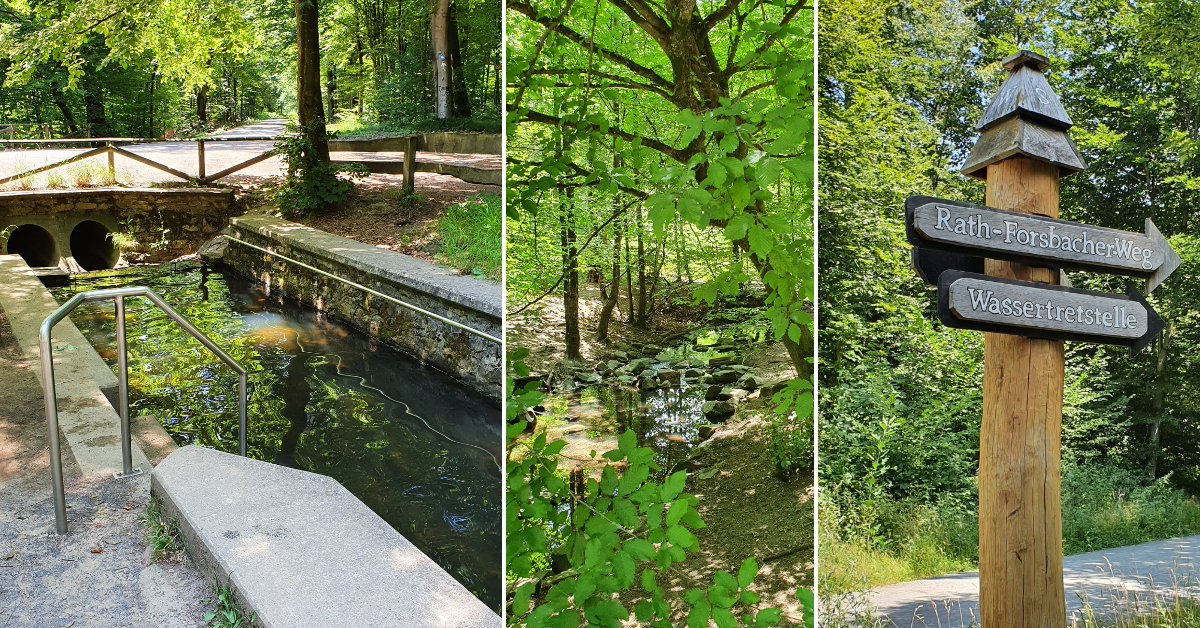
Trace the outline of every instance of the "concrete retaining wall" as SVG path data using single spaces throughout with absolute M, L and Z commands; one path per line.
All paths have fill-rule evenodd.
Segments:
M 12 226 L 35 225 L 49 232 L 57 246 L 58 265 L 77 270 L 71 263 L 74 255 L 71 245 L 71 233 L 84 221 L 98 222 L 110 232 L 124 235 L 137 243 L 124 249 L 121 256 L 128 262 L 147 263 L 164 262 L 195 251 L 198 246 L 220 232 L 226 225 L 230 217 L 240 212 L 235 203 L 232 189 L 136 189 L 105 188 L 81 190 L 39 190 L 0 193 L 0 230 Z M 9 240 L 0 244 L 0 254 L 8 253 Z
M 402 254 L 364 244 L 284 220 L 265 216 L 247 216 L 231 220 L 229 236 L 270 250 L 409 303 L 496 337 L 501 337 L 502 293 L 500 284 L 463 275 L 443 267 Z M 499 398 L 503 358 L 498 344 L 413 311 L 258 250 L 230 242 L 219 259 L 239 273 L 335 316 L 389 345 L 461 378 L 476 390 Z
M 410 136 L 417 139 L 416 151 L 469 154 L 503 154 L 503 140 L 501 134 L 487 133 L 441 132 L 401 137 L 377 138 L 350 138 L 333 140 L 329 142 L 330 151 L 397 152 L 403 152 L 406 148 Z

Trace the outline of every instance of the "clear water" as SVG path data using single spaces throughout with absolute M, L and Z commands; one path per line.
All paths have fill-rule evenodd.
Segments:
M 501 609 L 501 412 L 498 401 L 479 394 L 450 376 L 374 341 L 361 333 L 233 273 L 194 262 L 76 275 L 73 286 L 52 290 L 60 303 L 79 291 L 133 285 L 148 285 L 249 370 L 248 454 L 254 458 L 332 476 L 493 609 Z M 237 377 L 144 298 L 127 300 L 131 414 L 154 414 L 178 443 L 202 445 L 237 453 Z M 115 324 L 112 302 L 82 305 L 70 318 L 115 370 Z
M 551 436 L 578 442 L 601 453 L 608 448 L 615 448 L 616 437 L 631 428 L 637 436 L 639 446 L 653 448 L 660 475 L 664 475 L 676 464 L 686 458 L 696 443 L 697 429 L 700 424 L 707 422 L 701 409 L 706 386 L 688 383 L 682 386 L 645 391 L 614 383 L 591 386 L 578 391 L 547 396 L 544 402 L 547 412 L 542 418 Z M 573 426 L 583 426 L 584 430 L 574 430 Z

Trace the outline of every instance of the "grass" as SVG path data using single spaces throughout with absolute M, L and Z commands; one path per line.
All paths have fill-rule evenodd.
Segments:
M 161 502 L 153 498 L 147 505 L 144 520 L 147 537 L 147 541 L 151 548 L 151 554 L 154 559 L 165 559 L 178 562 L 183 561 L 186 555 L 186 538 L 177 522 L 164 519 L 161 512 Z
M 978 568 L 978 526 L 976 504 L 933 504 L 879 497 L 872 499 L 854 499 L 827 495 L 821 506 L 821 559 L 822 587 L 828 587 L 830 596 L 889 584 Z M 1200 501 L 1171 486 L 1167 477 L 1150 483 L 1143 475 L 1112 467 L 1065 465 L 1062 479 L 1063 555 L 1069 555 L 1200 533 Z
M 501 232 L 502 218 L 501 195 L 484 192 L 451 206 L 438 222 L 438 232 L 441 238 L 440 249 L 437 255 L 440 261 L 450 266 L 481 277 L 499 280 L 503 253 Z
M 204 621 L 215 628 L 241 628 L 252 625 L 257 618 L 255 614 L 251 614 L 248 619 L 237 603 L 232 589 L 215 584 L 214 586 L 215 600 L 204 600 L 215 602 L 217 607 L 215 611 L 209 611 L 204 614 Z
M 107 165 L 92 161 L 76 162 L 68 168 L 68 177 L 75 188 L 106 187 L 116 185 L 117 179 L 115 171 L 109 169 Z
M 1196 582 L 1175 582 L 1168 593 L 1157 593 L 1150 599 L 1135 596 L 1125 589 L 1110 592 L 1108 599 L 1102 601 L 1107 609 L 1095 610 L 1092 600 L 1086 600 L 1082 619 L 1072 623 L 1075 628 L 1200 628 L 1200 602 L 1181 594 L 1180 588 L 1189 586 L 1194 587 Z

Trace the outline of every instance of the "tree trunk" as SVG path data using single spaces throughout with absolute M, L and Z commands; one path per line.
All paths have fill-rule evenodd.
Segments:
M 326 120 L 330 122 L 335 121 L 336 107 L 336 92 L 337 88 L 335 72 L 331 67 L 326 72 L 327 80 L 326 84 L 327 92 L 327 104 L 328 108 L 326 116 Z
M 637 212 L 637 259 L 638 281 L 638 293 L 637 308 L 634 326 L 644 328 L 648 325 L 647 316 L 647 294 L 644 240 L 642 232 L 642 216 L 641 205 L 639 202 Z
M 208 84 L 203 84 L 197 92 L 197 119 L 205 128 L 208 124 L 208 113 L 207 109 L 208 101 L 208 94 L 210 87 Z
M 632 259 L 630 245 L 630 238 L 625 237 L 625 276 L 626 280 L 628 305 L 627 323 L 632 324 L 636 321 L 636 311 L 634 301 L 632 282 Z
M 566 279 L 564 283 L 564 296 L 566 359 L 576 361 L 581 360 L 579 320 L 578 265 L 573 206 L 573 189 L 566 189 L 561 218 L 561 238 L 564 275 Z M 560 200 L 564 193 L 560 191 Z
M 297 75 L 298 79 L 297 100 L 298 117 L 300 125 L 306 128 L 311 135 L 315 156 L 322 161 L 329 161 L 329 153 L 322 102 L 321 85 L 320 60 L 319 27 L 318 23 L 319 15 L 317 0 L 295 0 L 295 10 L 297 22 L 297 42 L 298 52 Z
M 1147 473 L 1152 480 L 1156 478 L 1158 458 L 1160 454 L 1160 432 L 1162 420 L 1162 411 L 1166 384 L 1163 380 L 1166 360 L 1172 339 L 1174 324 L 1169 322 L 1164 328 L 1157 344 L 1156 376 L 1152 401 L 1152 406 L 1154 417 L 1151 427 L 1149 449 L 1149 461 L 1147 467 Z
M 79 128 L 74 116 L 66 100 L 62 90 L 56 84 L 52 84 L 51 87 L 54 102 L 60 111 L 72 135 L 77 132 Z
M 471 117 L 471 105 L 466 83 L 460 44 L 457 19 L 457 3 L 451 5 L 448 12 L 447 27 L 448 50 L 450 62 L 453 109 L 453 115 L 463 117 Z
M 613 259 L 612 263 L 611 280 L 607 293 L 603 294 L 605 300 L 598 320 L 598 339 L 603 341 L 608 339 L 608 328 L 610 324 L 613 311 L 618 302 L 621 282 L 621 268 L 620 261 L 622 234 L 619 227 L 615 225 L 614 234 Z M 619 202 L 614 198 L 614 206 Z
M 448 118 L 450 114 L 451 69 L 448 51 L 448 32 L 449 0 L 436 0 L 435 9 L 431 17 L 431 36 L 435 90 L 435 104 L 436 116 L 439 120 Z
M 91 126 L 93 136 L 106 137 L 111 136 L 106 117 L 103 89 L 92 72 L 88 72 L 81 82 L 84 93 L 85 112 L 87 122 Z M 89 81 L 88 77 L 92 77 Z

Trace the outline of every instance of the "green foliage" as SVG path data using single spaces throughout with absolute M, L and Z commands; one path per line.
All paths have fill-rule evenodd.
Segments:
M 316 152 L 315 143 L 319 134 L 325 142 L 337 136 L 327 131 L 318 131 L 316 123 L 307 127 L 291 124 L 288 128 L 289 134 L 276 143 L 276 151 L 283 155 L 287 168 L 285 179 L 275 191 L 274 198 L 286 217 L 292 217 L 318 212 L 345 200 L 353 186 L 352 182 L 338 174 L 348 172 L 352 176 L 362 176 L 366 174 L 361 166 L 347 166 L 336 164 Z
M 256 614 L 252 613 L 248 618 L 238 605 L 231 588 L 218 585 L 214 585 L 214 589 L 216 596 L 215 600 L 217 608 L 213 611 L 206 611 L 203 618 L 206 624 L 218 628 L 242 628 L 253 625 L 257 618 Z
M 461 203 L 451 205 L 439 220 L 437 230 L 441 239 L 438 257 L 451 266 L 484 277 L 499 281 L 503 255 L 502 220 L 502 200 L 500 195 L 482 192 Z
M 777 468 L 785 473 L 811 471 L 813 461 L 813 393 L 811 383 L 806 380 L 796 378 L 788 381 L 783 389 L 773 395 L 772 400 L 776 407 L 767 422 L 770 439 L 770 450 Z
M 1062 433 L 1064 546 L 1068 554 L 1190 533 L 1200 521 L 1190 497 L 1178 490 L 1200 490 L 1195 370 L 1200 264 L 1192 226 L 1200 179 L 1191 112 L 1199 103 L 1192 69 L 1200 51 L 1194 31 L 1181 25 L 1196 9 L 1179 1 L 1146 6 L 1117 1 L 1050 3 L 928 3 L 921 5 L 838 0 L 822 4 L 819 22 L 823 69 L 819 93 L 821 120 L 820 253 L 820 422 L 821 438 L 822 536 L 834 540 L 821 554 L 835 559 L 821 574 L 844 587 L 859 587 L 965 568 L 976 560 L 976 484 L 983 371 L 982 334 L 944 328 L 936 319 L 935 291 L 922 283 L 909 268 L 902 209 L 905 196 L 923 194 L 983 203 L 982 184 L 955 173 L 975 140 L 973 126 L 1006 74 L 996 61 L 1021 47 L 1038 49 L 1052 58 L 1048 78 L 1076 125 L 1070 132 L 1091 165 L 1085 173 L 1062 180 L 1062 218 L 1140 232 L 1147 216 L 1170 237 L 1184 264 L 1150 299 L 1172 331 L 1136 358 L 1112 347 L 1067 343 Z M 1073 284 L 1091 289 L 1123 293 L 1123 279 L 1073 273 Z
M 509 625 L 530 627 L 579 625 L 580 621 L 617 628 L 633 614 L 643 625 L 671 626 L 672 608 L 660 579 L 662 572 L 700 548 L 693 530 L 705 527 L 695 509 L 699 499 L 684 492 L 687 472 L 679 471 L 657 482 L 653 477 L 659 469 L 651 449 L 638 446 L 636 434 L 630 429 L 620 436 L 617 449 L 601 453 L 602 459 L 624 466 L 605 465 L 599 480 L 592 478 L 574 487 L 559 474 L 557 455 L 567 443 L 561 439 L 549 443 L 544 432 L 523 440 L 519 439 L 527 424 L 521 418 L 528 405 L 542 400 L 535 381 L 518 390 L 511 375 L 506 380 L 507 401 L 508 429 L 510 457 L 506 466 L 506 562 L 509 579 L 518 582 L 509 614 Z M 697 582 L 683 594 L 685 623 L 691 628 L 708 627 L 710 619 L 722 628 L 775 625 L 781 618 L 776 608 L 750 609 L 760 601 L 758 594 L 748 588 L 759 571 L 754 557 L 746 559 L 734 573 L 717 571 L 711 584 Z M 547 589 L 546 555 L 561 555 L 571 567 Z M 509 355 L 510 372 L 525 378 L 529 370 L 520 362 L 529 352 L 520 348 Z
M 184 560 L 186 551 L 186 538 L 176 521 L 164 519 L 161 512 L 161 501 L 153 498 L 147 505 L 143 521 L 146 529 L 147 541 L 151 549 L 151 558 L 178 561 Z

